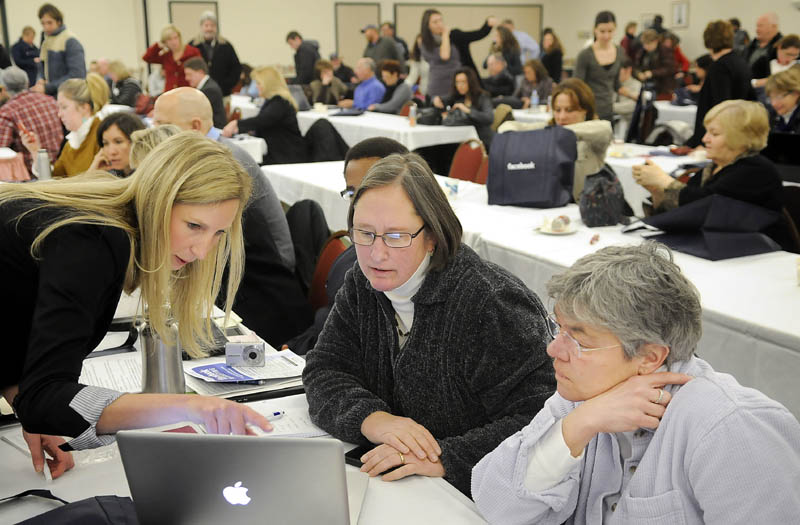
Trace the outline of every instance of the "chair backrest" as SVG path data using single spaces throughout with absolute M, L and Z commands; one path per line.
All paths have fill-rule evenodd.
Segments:
M 626 134 L 625 142 L 632 143 L 643 144 L 654 128 L 658 115 L 658 111 L 653 102 L 655 99 L 655 93 L 652 89 L 651 85 L 645 84 L 641 90 Z
M 485 148 L 480 140 L 476 139 L 469 139 L 461 144 L 456 151 L 451 164 L 448 176 L 453 178 L 470 181 L 474 182 L 483 157 L 486 156 Z
M 315 121 L 307 131 L 305 135 L 305 139 L 310 153 L 310 162 L 335 161 L 344 160 L 348 147 L 346 143 L 338 132 L 328 119 L 323 118 Z
M 783 214 L 789 229 L 790 236 L 794 242 L 795 246 L 795 252 L 800 253 L 800 187 L 796 186 L 784 186 L 782 191 L 783 209 Z
M 403 105 L 399 113 L 400 116 L 408 117 L 409 115 L 411 105 L 415 105 L 415 103 L 411 101 L 406 101 Z
M 331 267 L 340 254 L 344 252 L 347 248 L 343 238 L 348 235 L 347 231 L 341 230 L 334 233 L 328 238 L 319 255 L 312 279 L 309 294 L 309 300 L 314 311 L 326 305 L 328 301 L 325 287 L 328 275 Z
M 477 173 L 475 182 L 479 184 L 487 184 L 489 169 L 489 159 L 488 155 L 483 157 L 482 161 Z
M 514 120 L 513 113 L 513 109 L 510 105 L 505 103 L 501 103 L 496 106 L 494 110 L 494 115 L 493 122 L 491 126 L 492 131 L 496 132 L 502 123 L 508 120 Z
M 305 293 L 310 290 L 314 272 L 316 267 L 318 255 L 324 247 L 330 232 L 321 207 L 317 202 L 309 199 L 303 199 L 293 204 L 286 212 L 286 217 L 294 248 L 296 262 L 295 267 L 295 274 Z

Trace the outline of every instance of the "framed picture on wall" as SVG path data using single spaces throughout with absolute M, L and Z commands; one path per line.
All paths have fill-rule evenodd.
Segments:
M 672 14 L 671 27 L 678 28 L 687 28 L 689 24 L 689 0 L 673 1 L 672 4 Z

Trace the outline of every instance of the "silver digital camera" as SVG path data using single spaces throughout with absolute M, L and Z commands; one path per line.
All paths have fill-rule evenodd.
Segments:
M 225 347 L 226 363 L 229 366 L 252 367 L 260 367 L 265 365 L 265 344 L 262 342 L 227 342 Z

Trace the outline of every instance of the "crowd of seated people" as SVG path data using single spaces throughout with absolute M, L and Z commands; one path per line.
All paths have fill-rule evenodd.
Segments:
M 409 102 L 435 107 L 446 125 L 472 126 L 490 152 L 497 102 L 524 109 L 547 102 L 552 118 L 539 123 L 506 122 L 499 133 L 559 126 L 574 132 L 577 143 L 572 200 L 581 202 L 587 177 L 603 170 L 616 116 L 631 113 L 642 88 L 667 101 L 680 86 L 697 97 L 699 142 L 709 163 L 683 183 L 650 161 L 632 168 L 633 179 L 651 194 L 649 213 L 664 213 L 716 194 L 780 212 L 784 205 L 781 173 L 762 153 L 772 133 L 800 134 L 800 39 L 779 33 L 773 16 L 760 17 L 755 41 L 736 52 L 734 26 L 723 20 L 710 21 L 702 35 L 708 54 L 689 72 L 675 36 L 656 23 L 638 35 L 629 23 L 622 47 L 615 44 L 616 18 L 609 10 L 596 15 L 593 41 L 578 53 L 573 76 L 562 80 L 564 48 L 551 28 L 543 33 L 541 47 L 527 34 L 491 16 L 474 32 L 448 28 L 440 11 L 428 9 L 411 51 L 390 23 L 362 28 L 369 44 L 351 71 L 336 54 L 321 60 L 319 43 L 291 30 L 285 40 L 294 50 L 295 76 L 287 79 L 278 68 L 241 65 L 231 43 L 218 35 L 216 15 L 204 13 L 199 34 L 186 45 L 177 26 L 167 25 L 142 59 L 161 66 L 165 92 L 152 101 L 150 128 L 134 110 L 142 99 L 142 86 L 121 61 L 96 60 L 97 71 L 57 80 L 55 71 L 40 82 L 13 65 L 0 73 L 8 100 L 0 110 L 0 141 L 21 151 L 34 176 L 40 148 L 50 154 L 55 181 L 0 185 L 0 258 L 9 269 L 0 287 L 8 296 L 28 297 L 6 323 L 28 329 L 13 336 L 17 351 L 0 374 L 0 395 L 14 405 L 32 450 L 50 452 L 56 477 L 73 465 L 56 435 L 72 436 L 75 450 L 108 444 L 118 429 L 161 424 L 163 407 L 221 434 L 251 434 L 248 425 L 270 430 L 270 422 L 248 407 L 208 397 L 130 395 L 80 385 L 71 377 L 106 330 L 121 292 L 140 288 L 156 331 L 165 332 L 170 315 L 180 321 L 179 339 L 191 357 L 204 357 L 211 327 L 197 312 L 214 306 L 238 312 L 248 327 L 274 347 L 306 354 L 303 376 L 311 421 L 336 438 L 366 446 L 361 471 L 389 482 L 414 475 L 443 478 L 475 502 L 485 518 L 497 523 L 703 520 L 789 522 L 800 512 L 800 497 L 791 488 L 800 483 L 800 424 L 782 405 L 720 373 L 694 354 L 702 331 L 700 297 L 664 248 L 653 244 L 606 248 L 583 258 L 548 283 L 552 312 L 518 277 L 478 255 L 462 241 L 462 225 L 426 160 L 399 143 L 381 136 L 351 146 L 342 165 L 350 246 L 335 262 L 328 276 L 328 304 L 314 315 L 298 279 L 294 240 L 275 190 L 258 165 L 308 162 L 309 144 L 300 131 L 294 83 L 307 88 L 309 102 L 398 115 Z M 231 120 L 224 103 L 236 91 L 263 100 L 255 117 Z M 43 6 L 40 15 L 51 50 L 58 39 L 76 39 L 63 27 L 63 14 Z M 481 82 L 469 45 L 491 35 L 488 78 Z M 258 164 L 232 138 L 242 132 L 265 139 L 268 151 Z M 771 231 L 773 238 L 788 239 L 787 231 Z

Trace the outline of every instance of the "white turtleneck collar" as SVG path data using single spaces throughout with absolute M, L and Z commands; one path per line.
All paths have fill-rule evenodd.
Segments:
M 427 274 L 430 265 L 431 253 L 428 252 L 413 275 L 402 285 L 392 290 L 384 292 L 386 296 L 391 302 L 397 316 L 398 326 L 400 333 L 401 347 L 405 340 L 405 334 L 409 333 L 413 324 L 414 310 L 414 305 L 411 300 L 421 286 Z

